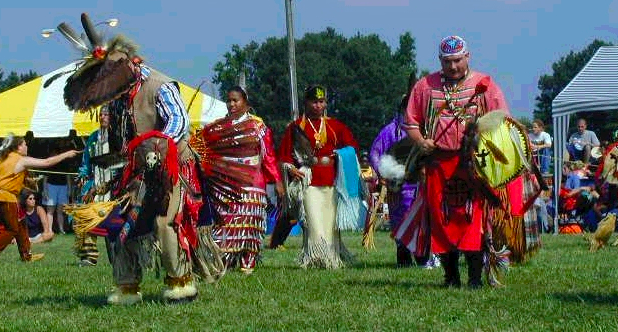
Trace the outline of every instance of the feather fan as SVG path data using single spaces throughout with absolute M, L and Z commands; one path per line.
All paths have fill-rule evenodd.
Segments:
M 293 145 L 294 158 L 301 166 L 305 166 L 312 167 L 315 163 L 315 159 L 313 149 L 311 143 L 309 139 L 303 130 L 297 125 L 293 123 L 292 127 Z
M 504 245 L 501 250 L 497 251 L 493 248 L 493 245 L 489 245 L 488 251 L 485 251 L 484 258 L 485 267 L 484 267 L 487 280 L 488 284 L 494 287 L 504 287 L 505 283 L 504 279 L 509 267 L 510 263 L 509 257 L 511 253 Z
M 399 141 L 394 144 L 388 149 L 387 153 L 395 158 L 396 161 L 400 164 L 405 164 L 406 161 L 410 152 L 413 148 L 415 144 L 413 142 L 410 138 L 406 136 L 405 138 Z

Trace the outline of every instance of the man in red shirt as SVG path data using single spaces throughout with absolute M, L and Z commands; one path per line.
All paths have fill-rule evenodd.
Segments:
M 467 164 L 461 161 L 462 140 L 466 124 L 487 112 L 500 109 L 507 111 L 506 102 L 500 88 L 485 74 L 471 70 L 468 64 L 470 55 L 465 41 L 460 36 L 449 36 L 442 40 L 439 47 L 439 57 L 442 70 L 424 77 L 413 86 L 406 111 L 404 128 L 426 158 L 424 166 L 424 178 L 419 185 L 419 195 L 412 209 L 411 216 L 403 221 L 394 232 L 396 238 L 406 244 L 411 251 L 416 252 L 425 247 L 421 235 L 430 233 L 431 251 L 439 255 L 445 271 L 445 286 L 459 287 L 461 283 L 458 267 L 459 252 L 464 253 L 468 266 L 468 285 L 473 289 L 481 286 L 482 265 L 483 207 L 486 199 L 477 189 Z M 486 84 L 485 91 L 479 94 L 477 88 L 479 84 Z

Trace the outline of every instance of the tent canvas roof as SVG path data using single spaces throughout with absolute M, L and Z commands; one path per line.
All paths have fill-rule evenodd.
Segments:
M 53 75 L 75 68 L 75 63 L 71 63 L 63 67 L 0 94 L 0 137 L 4 137 L 10 132 L 19 135 L 24 135 L 27 131 L 32 130 L 35 137 L 66 137 L 71 129 L 75 129 L 80 136 L 87 135 L 98 128 L 97 119 L 91 119 L 89 114 L 70 111 L 64 103 L 63 96 L 63 91 L 68 75 L 61 76 L 47 87 L 43 88 L 44 82 Z M 192 127 L 198 128 L 205 124 L 225 115 L 227 111 L 225 103 L 204 93 L 199 92 L 189 111 Z M 181 94 L 186 107 L 196 90 L 196 89 L 179 82 Z
M 584 111 L 598 111 L 618 109 L 618 46 L 604 46 L 599 48 L 593 56 L 580 72 L 575 77 L 555 98 L 552 103 L 552 117 L 556 117 Z
M 568 136 L 569 120 L 570 115 L 578 112 L 593 111 L 605 111 L 618 109 L 618 46 L 601 46 L 584 67 L 554 99 L 552 103 L 553 132 L 554 142 L 554 206 L 558 207 L 558 194 L 562 178 L 562 168 Z M 555 227 L 555 232 L 558 233 L 558 227 Z

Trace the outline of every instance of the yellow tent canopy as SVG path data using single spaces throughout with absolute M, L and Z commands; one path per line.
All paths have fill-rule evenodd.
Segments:
M 28 131 L 32 131 L 35 137 L 66 137 L 71 129 L 75 129 L 80 136 L 86 136 L 98 128 L 97 119 L 91 119 L 89 114 L 70 111 L 64 103 L 63 96 L 63 91 L 68 75 L 61 76 L 47 87 L 43 87 L 44 82 L 55 74 L 74 69 L 76 64 L 72 63 L 0 94 L 0 137 L 4 137 L 10 132 L 19 135 L 23 135 Z M 227 111 L 225 103 L 199 91 L 189 111 L 192 126 L 194 129 L 225 115 Z M 181 94 L 186 107 L 197 90 L 179 81 Z

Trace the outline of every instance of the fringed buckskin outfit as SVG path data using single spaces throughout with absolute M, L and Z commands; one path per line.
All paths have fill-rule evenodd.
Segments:
M 285 181 L 288 193 L 292 200 L 297 199 L 302 200 L 296 219 L 303 222 L 303 246 L 299 262 L 302 267 L 339 268 L 350 262 L 352 257 L 342 242 L 336 219 L 337 213 L 337 194 L 334 186 L 337 170 L 335 150 L 351 145 L 358 152 L 358 145 L 351 132 L 342 122 L 325 116 L 315 119 L 311 119 L 304 116 L 288 125 L 283 136 L 279 153 L 279 160 L 284 164 L 284 172 L 291 167 L 295 167 L 306 173 L 302 184 L 297 181 Z M 299 160 L 296 149 L 299 131 L 305 134 L 305 138 L 316 138 L 308 140 L 313 153 L 313 166 L 304 165 L 304 161 Z M 291 193 L 292 187 L 298 187 L 295 192 Z

